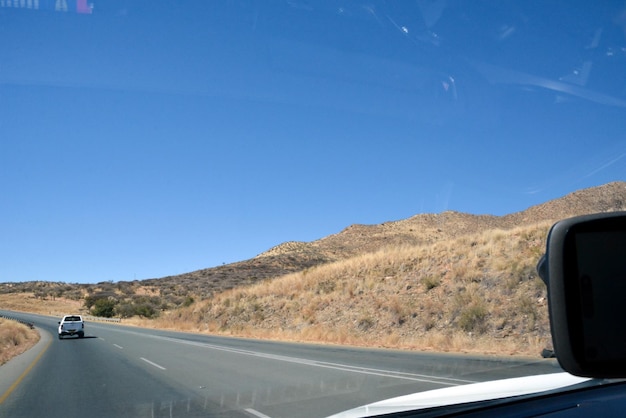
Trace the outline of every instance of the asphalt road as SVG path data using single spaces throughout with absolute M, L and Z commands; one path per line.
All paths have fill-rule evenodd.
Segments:
M 0 417 L 232 417 L 321 417 L 382 399 L 432 389 L 495 379 L 561 371 L 554 360 L 531 360 L 497 359 L 439 354 L 305 344 L 282 343 L 142 329 L 113 324 L 86 322 L 86 337 L 57 340 L 56 330 L 58 318 L 10 312 L 15 316 L 33 322 L 44 336 L 38 347 L 0 368 Z

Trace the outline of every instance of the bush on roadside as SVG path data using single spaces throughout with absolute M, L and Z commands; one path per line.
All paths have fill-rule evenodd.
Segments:
M 105 298 L 107 299 L 98 299 L 95 303 L 91 309 L 91 314 L 95 316 L 102 317 L 110 318 L 114 316 L 115 308 L 117 303 L 114 299 Z
M 489 312 L 487 307 L 481 303 L 473 303 L 462 311 L 458 319 L 458 324 L 461 329 L 467 332 L 476 332 L 480 334 L 486 332 L 486 318 Z
M 149 302 L 145 302 L 135 306 L 135 314 L 141 317 L 148 318 L 148 319 L 155 318 L 159 316 L 159 312 L 157 308 Z

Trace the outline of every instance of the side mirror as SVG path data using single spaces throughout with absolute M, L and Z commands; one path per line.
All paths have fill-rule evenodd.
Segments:
M 604 378 L 626 377 L 626 212 L 615 212 L 576 217 L 560 221 L 553 225 L 548 235 L 546 252 L 537 266 L 538 273 L 547 284 L 550 321 L 555 352 L 561 367 L 572 374 L 580 376 Z

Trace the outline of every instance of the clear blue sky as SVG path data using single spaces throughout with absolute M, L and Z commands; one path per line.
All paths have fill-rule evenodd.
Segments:
M 312 241 L 337 232 L 354 223 L 373 224 L 447 210 L 500 215 L 515 212 L 583 188 L 626 179 L 625 72 L 622 46 L 626 46 L 616 7 L 594 8 L 592 13 L 576 2 L 557 27 L 551 17 L 557 10 L 528 6 L 528 10 L 483 10 L 468 1 L 463 10 L 404 1 L 393 7 L 386 3 L 324 2 L 94 1 L 92 14 L 76 13 L 76 1 L 68 0 L 69 12 L 54 11 L 54 1 L 40 0 L 40 11 L 0 7 L 0 269 L 0 282 L 33 280 L 92 282 L 157 278 L 248 259 L 280 243 L 291 240 Z

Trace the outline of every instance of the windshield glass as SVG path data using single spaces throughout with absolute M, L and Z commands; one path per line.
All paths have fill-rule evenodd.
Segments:
M 562 372 L 552 353 L 545 287 L 535 271 L 551 223 L 571 215 L 625 209 L 626 9 L 623 2 L 553 1 L 383 1 L 232 0 L 228 1 L 0 0 L 0 172 L 1 292 L 3 309 L 45 315 L 21 317 L 56 338 L 58 319 L 69 313 L 81 314 L 88 324 L 80 340 L 56 341 L 45 351 L 63 357 L 70 349 L 93 377 L 88 385 L 71 373 L 67 383 L 83 390 L 94 416 L 133 416 L 170 410 L 189 417 L 242 411 L 260 416 L 324 416 L 396 396 L 499 379 Z M 0 401 L 15 416 L 34 416 L 55 402 L 55 395 L 37 392 L 29 384 L 59 371 L 43 356 L 24 383 Z M 108 389 L 96 399 L 93 382 L 106 382 Z M 108 367 L 114 361 L 134 366 L 126 371 Z

